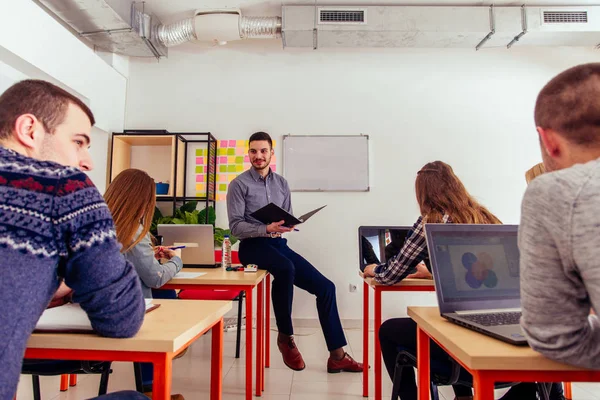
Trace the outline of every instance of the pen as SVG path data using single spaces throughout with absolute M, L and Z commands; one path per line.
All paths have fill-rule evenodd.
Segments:
M 181 246 L 171 247 L 168 248 L 171 250 L 183 249 L 187 247 L 184 245 Z
M 294 231 L 299 232 L 299 230 L 294 228 Z

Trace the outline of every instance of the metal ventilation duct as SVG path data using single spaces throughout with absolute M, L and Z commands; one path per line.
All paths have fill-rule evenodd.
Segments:
M 167 56 L 167 48 L 157 40 L 156 33 L 161 23 L 157 17 L 145 11 L 143 2 L 131 2 L 120 0 L 79 0 L 75 1 L 53 0 L 37 0 L 46 8 L 67 24 L 89 43 L 103 50 L 128 56 L 141 57 L 154 57 Z

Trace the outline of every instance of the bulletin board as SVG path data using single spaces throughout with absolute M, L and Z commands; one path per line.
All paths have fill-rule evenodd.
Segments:
M 369 191 L 369 139 L 368 135 L 336 136 L 308 136 L 286 135 L 283 139 L 283 176 L 287 179 L 291 191 Z

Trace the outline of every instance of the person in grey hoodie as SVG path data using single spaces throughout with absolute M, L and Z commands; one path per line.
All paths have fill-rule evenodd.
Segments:
M 600 62 L 572 67 L 551 80 L 538 95 L 534 115 L 545 168 L 549 172 L 538 177 L 530 183 L 523 199 L 519 236 L 522 314 L 521 324 L 531 347 L 548 358 L 580 367 L 600 369 L 600 322 L 593 312 L 600 304 L 600 69 Z
M 183 265 L 180 255 L 180 250 L 172 250 L 167 247 L 158 246 L 154 247 L 152 243 L 152 238 L 149 232 L 156 203 L 155 182 L 146 172 L 136 169 L 127 169 L 118 174 L 108 187 L 104 197 L 115 222 L 117 238 L 123 247 L 122 251 L 125 257 L 134 267 L 140 280 L 143 294 L 145 298 L 152 298 L 152 288 L 157 289 L 163 286 L 181 270 Z M 153 368 L 151 363 L 141 363 L 142 377 L 145 392 L 150 392 L 153 379 Z M 183 396 L 178 394 L 170 396 L 172 400 L 183 400 Z

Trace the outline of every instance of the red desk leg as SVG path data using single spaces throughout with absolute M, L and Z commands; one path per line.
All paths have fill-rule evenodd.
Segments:
M 430 364 L 430 340 L 427 334 L 417 326 L 417 362 L 418 384 L 418 400 L 429 400 Z
M 567 400 L 572 400 L 572 389 L 571 382 L 565 382 L 564 385 L 564 395 Z
M 69 386 L 73 387 L 77 385 L 77 375 L 75 374 L 71 374 L 69 377 Z
M 266 280 L 266 284 L 265 307 L 265 320 L 266 326 L 265 330 L 266 334 L 265 342 L 265 362 L 264 364 L 266 368 L 270 368 L 270 318 L 271 296 L 271 275 L 267 273 Z
M 170 400 L 170 396 L 172 379 L 172 353 L 158 353 L 153 362 L 154 369 L 153 388 L 153 400 Z
M 60 391 L 67 391 L 69 387 L 69 375 L 67 374 L 63 374 L 62 376 L 61 374 L 60 387 Z
M 368 397 L 369 387 L 369 319 L 369 285 L 365 282 L 363 282 L 363 397 Z
M 379 338 L 379 330 L 382 322 L 381 311 L 381 296 L 382 292 L 375 286 L 374 313 L 374 341 L 375 345 L 374 358 L 375 356 L 374 364 L 375 400 L 382 400 L 382 360 L 380 343 Z
M 222 384 L 223 378 L 222 374 L 223 364 L 223 348 L 224 344 L 223 323 L 223 317 L 212 328 L 212 339 L 211 362 L 211 377 L 210 400 L 222 400 Z
M 262 377 L 263 339 L 263 312 L 264 308 L 263 289 L 263 280 L 257 285 L 257 324 L 256 347 L 256 374 L 255 395 L 259 398 L 262 394 Z
M 245 290 L 246 298 L 246 400 L 252 400 L 252 335 L 253 313 L 253 292 L 252 288 L 250 288 Z
M 494 382 L 491 376 L 482 371 L 473 371 L 474 395 L 474 400 L 494 400 Z

